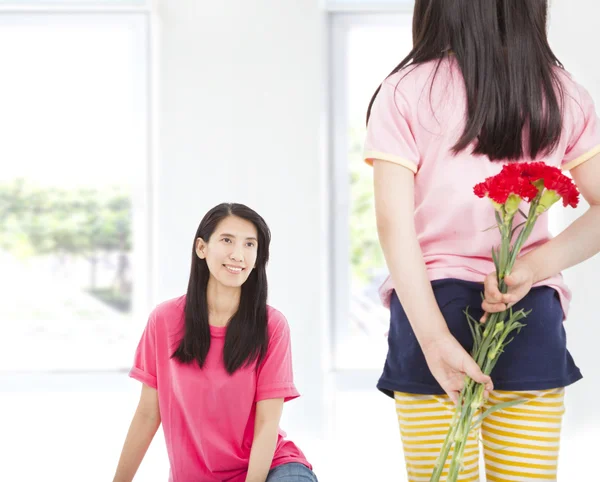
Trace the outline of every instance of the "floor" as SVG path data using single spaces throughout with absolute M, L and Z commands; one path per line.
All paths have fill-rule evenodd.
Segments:
M 70 482 L 105 482 L 111 480 L 139 393 L 139 384 L 121 373 L 73 376 L 60 376 L 60 381 L 14 375 L 0 379 L 0 481 L 15 482 L 51 481 Z M 393 401 L 372 390 L 343 390 L 335 393 L 331 406 L 331 432 L 325 437 L 316 437 L 301 431 L 302 420 L 291 421 L 292 430 L 284 426 L 289 435 L 302 449 L 313 464 L 321 482 L 360 481 L 370 482 L 385 481 L 406 482 L 399 438 L 396 427 Z M 567 415 L 561 455 L 560 480 L 567 482 L 596 480 L 595 460 L 597 456 L 594 448 L 600 429 L 600 420 L 582 421 L 576 417 L 578 410 L 572 410 L 573 416 Z M 167 482 L 168 465 L 161 431 L 152 443 L 135 480 L 146 482 Z

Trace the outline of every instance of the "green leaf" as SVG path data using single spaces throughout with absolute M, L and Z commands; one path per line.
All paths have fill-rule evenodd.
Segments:
M 495 451 L 501 451 L 506 449 L 510 447 L 508 445 L 502 446 L 498 444 L 492 442 L 486 441 L 481 437 L 479 437 L 479 441 L 481 442 L 483 446 L 491 449 Z
M 489 408 L 478 417 L 474 423 L 474 428 L 477 428 L 483 421 L 486 417 L 497 411 L 517 405 L 527 403 L 528 399 L 520 399 L 497 404 Z
M 496 228 L 500 230 L 502 228 L 497 224 L 495 224 L 481 231 L 482 232 L 486 232 Z
M 496 271 L 496 273 L 500 273 L 500 269 L 495 247 L 492 247 L 492 256 Z
M 498 211 L 495 211 L 495 217 L 498 224 L 498 225 L 502 225 L 503 223 L 503 221 Z
M 473 341 L 474 339 L 473 351 L 474 353 L 477 352 L 478 346 L 479 348 L 478 338 L 476 334 L 475 330 L 471 322 L 468 322 L 468 325 L 472 335 Z
M 511 239 L 513 238 L 515 233 L 517 230 L 518 229 L 526 224 L 526 221 L 518 225 L 514 228 L 512 230 L 511 235 Z
M 474 343 L 472 353 L 476 353 L 478 350 L 482 340 L 481 323 L 473 318 L 468 312 L 469 306 L 462 312 L 466 315 L 469 327 L 473 337 Z

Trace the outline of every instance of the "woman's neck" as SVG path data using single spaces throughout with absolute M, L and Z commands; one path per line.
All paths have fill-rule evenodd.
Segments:
M 216 326 L 226 326 L 229 321 L 238 310 L 241 296 L 241 288 L 234 288 L 223 286 L 211 277 L 209 280 L 207 288 L 207 298 L 209 317 L 209 324 Z

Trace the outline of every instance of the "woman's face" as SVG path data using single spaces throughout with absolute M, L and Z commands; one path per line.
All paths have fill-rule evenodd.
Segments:
M 219 223 L 208 241 L 198 238 L 196 242 L 196 254 L 202 259 L 206 260 L 212 279 L 224 287 L 233 288 L 239 288 L 248 278 L 256 262 L 258 250 L 258 239 L 256 227 L 250 221 L 234 216 L 228 216 Z

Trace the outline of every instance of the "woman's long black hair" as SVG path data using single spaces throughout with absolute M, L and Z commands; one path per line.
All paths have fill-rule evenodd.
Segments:
M 547 36 L 548 0 L 415 0 L 413 21 L 413 50 L 390 74 L 391 75 L 407 67 L 434 60 L 441 62 L 447 55 L 453 55 L 461 69 L 466 89 L 468 118 L 462 135 L 454 147 L 455 154 L 464 150 L 475 140 L 474 154 L 486 155 L 492 160 L 516 160 L 528 155 L 534 160 L 538 155 L 551 153 L 558 145 L 562 129 L 563 91 L 557 69 L 563 67 L 549 46 Z M 373 103 L 381 85 L 372 97 L 367 114 L 368 121 Z M 528 140 L 522 133 L 528 132 Z
M 267 320 L 267 298 L 268 290 L 266 268 L 269 256 L 269 248 L 271 237 L 270 230 L 262 217 L 245 205 L 234 203 L 223 203 L 210 210 L 203 218 L 196 232 L 192 249 L 191 269 L 185 305 L 185 316 L 184 335 L 172 357 L 184 363 L 190 363 L 195 360 L 202 369 L 204 365 L 211 343 L 207 297 L 207 289 L 210 273 L 206 260 L 200 259 L 196 253 L 196 239 L 201 238 L 207 243 L 220 222 L 229 216 L 236 216 L 251 222 L 256 227 L 258 241 L 256 265 L 241 288 L 240 304 L 237 311 L 229 322 L 226 333 L 223 357 L 226 370 L 231 374 L 240 368 L 262 360 L 266 354 L 268 343 Z

